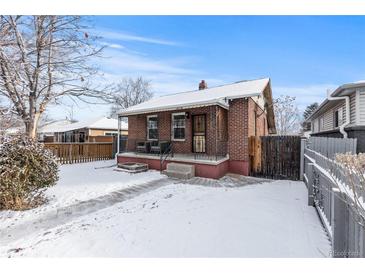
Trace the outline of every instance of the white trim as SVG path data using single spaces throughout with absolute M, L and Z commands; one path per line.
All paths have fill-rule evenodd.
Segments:
M 120 132 L 121 122 L 120 124 L 121 120 L 121 118 L 118 114 L 117 120 L 118 118 L 118 125 L 117 140 L 117 152 L 115 156 L 116 160 L 117 159 L 117 155 L 120 151 Z
M 175 112 L 177 113 L 172 113 L 171 116 L 171 140 L 173 141 L 184 142 L 186 140 L 185 137 L 184 137 L 184 139 L 178 139 L 174 138 L 174 116 L 183 115 L 184 115 L 185 122 L 184 129 L 184 136 L 185 136 L 186 132 L 186 112 Z
M 186 109 L 203 107 L 207 106 L 216 105 L 220 106 L 225 109 L 229 110 L 229 105 L 223 102 L 215 101 L 208 101 L 204 103 L 204 102 L 197 104 L 176 105 L 167 107 L 162 107 L 149 109 L 147 108 L 142 110 L 121 112 L 119 116 L 128 116 L 142 114 L 152 113 L 164 111 L 177 111 Z
M 149 138 L 149 131 L 148 124 L 149 118 L 153 118 L 156 117 L 157 119 L 157 132 L 158 130 L 158 115 L 156 114 L 152 115 L 147 115 L 146 118 L 146 122 L 147 140 L 152 141 L 156 141 L 159 139 Z

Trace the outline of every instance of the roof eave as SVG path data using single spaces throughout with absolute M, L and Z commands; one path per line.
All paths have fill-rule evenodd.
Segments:
M 163 107 L 151 109 L 144 109 L 136 111 L 131 111 L 121 112 L 121 113 L 117 115 L 120 117 L 136 115 L 143 114 L 153 113 L 167 111 L 181 110 L 183 109 L 196 108 L 201 107 L 214 105 L 218 105 L 226 109 L 230 108 L 229 107 L 227 103 L 226 105 L 223 100 L 213 100 L 215 101 L 210 101 L 202 102 L 198 104 L 174 105 L 176 106 Z
M 212 100 L 198 103 L 181 105 L 175 105 L 167 107 L 163 107 L 151 109 L 144 109 L 137 111 L 128 111 L 122 112 L 118 114 L 119 117 L 135 115 L 142 114 L 160 112 L 165 111 L 169 111 L 185 109 L 192 108 L 202 107 L 212 105 L 218 105 L 226 109 L 229 109 L 229 106 L 225 101 L 251 97 L 260 95 L 263 93 L 261 92 L 256 92 L 254 93 L 245 95 L 233 96 L 222 97 L 217 99 Z
M 344 84 L 340 86 L 332 92 L 330 96 L 333 97 L 338 97 L 339 94 L 344 90 L 354 88 L 365 87 L 365 82 L 361 82 L 359 83 L 352 83 Z M 311 120 L 317 117 L 317 115 L 326 104 L 330 102 L 328 99 L 325 99 L 319 106 L 316 110 L 316 111 L 311 114 L 305 121 L 306 122 L 311 122 Z

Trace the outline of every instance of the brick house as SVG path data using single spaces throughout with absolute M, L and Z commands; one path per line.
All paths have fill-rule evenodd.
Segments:
M 266 78 L 256 80 L 242 81 L 231 84 L 209 88 L 203 80 L 199 85 L 199 90 L 162 96 L 129 108 L 120 113 L 119 120 L 128 118 L 128 138 L 126 146 L 118 155 L 118 163 L 138 162 L 147 163 L 151 169 L 164 169 L 167 162 L 173 162 L 194 164 L 196 175 L 201 177 L 218 178 L 229 172 L 245 175 L 249 175 L 249 136 L 261 136 L 276 133 L 274 117 L 270 79 Z M 168 144 L 171 153 L 161 167 L 161 157 L 164 153 L 163 149 L 152 150 L 161 143 Z

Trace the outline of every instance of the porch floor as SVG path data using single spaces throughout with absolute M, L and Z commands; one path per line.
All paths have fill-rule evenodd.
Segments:
M 201 154 L 203 155 L 195 154 L 184 154 L 174 153 L 173 157 L 170 155 L 167 159 L 167 160 L 191 163 L 197 163 L 206 164 L 217 165 L 225 161 L 229 160 L 229 156 L 219 156 L 209 155 Z M 119 153 L 118 156 L 125 157 L 130 157 L 147 159 L 151 159 L 160 160 L 160 155 L 157 154 L 133 152 L 122 152 L 124 153 Z

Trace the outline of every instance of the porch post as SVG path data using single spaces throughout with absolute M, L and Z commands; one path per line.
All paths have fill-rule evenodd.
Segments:
M 118 114 L 118 127 L 117 142 L 117 151 L 116 155 L 118 155 L 120 151 L 120 126 L 121 128 L 120 123 L 120 117 Z

